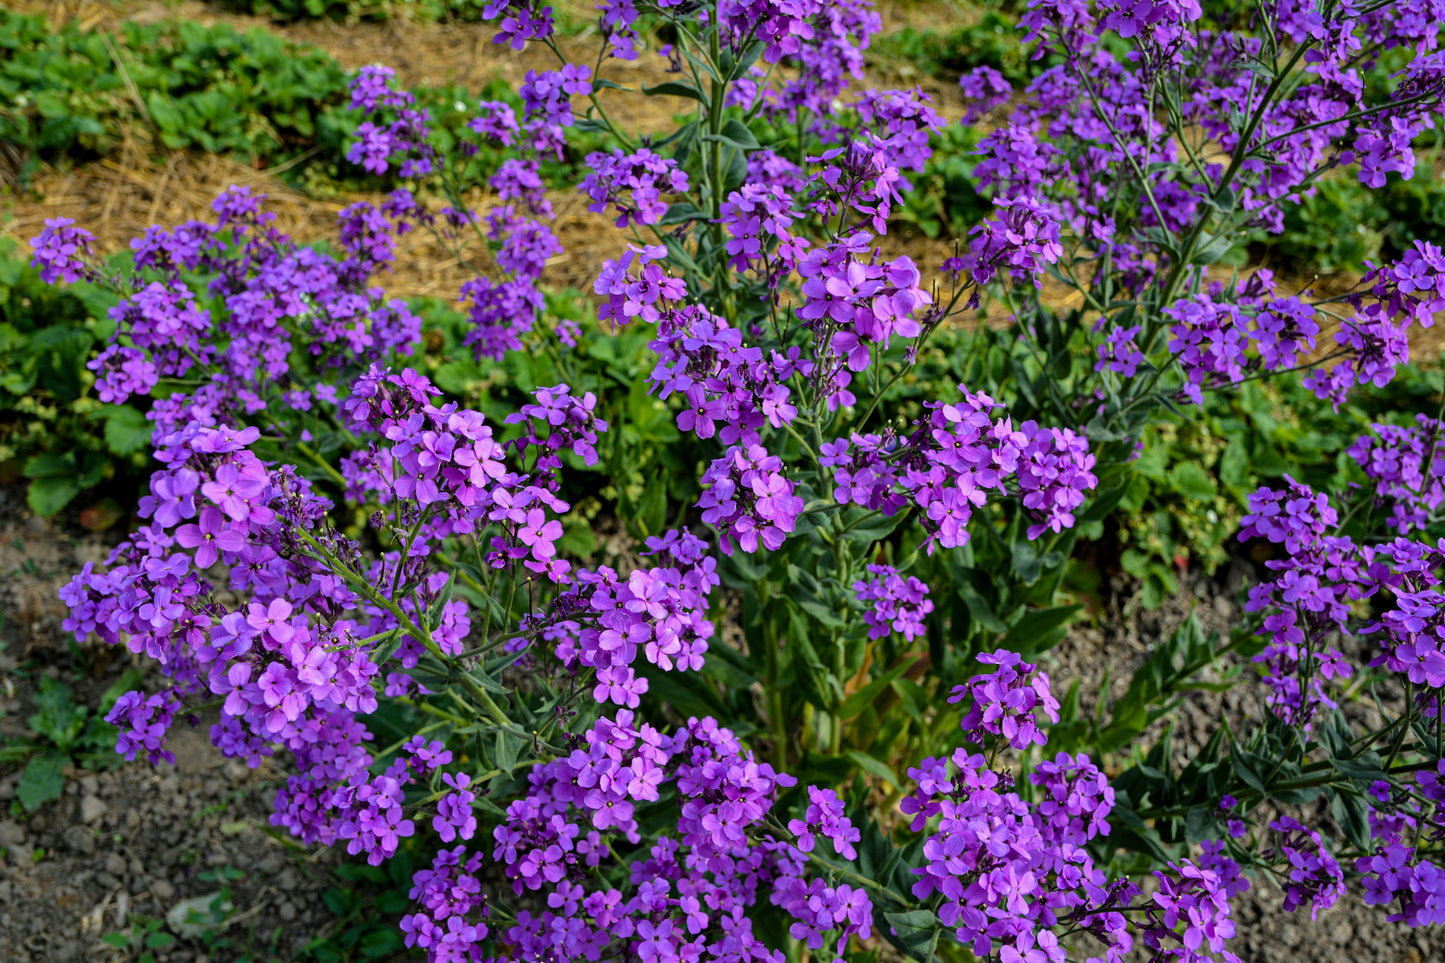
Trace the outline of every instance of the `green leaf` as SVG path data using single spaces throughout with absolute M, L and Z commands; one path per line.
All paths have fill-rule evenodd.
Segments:
M 767 47 L 767 43 L 763 41 L 757 41 L 739 55 L 737 61 L 732 65 L 731 78 L 740 77 L 751 68 Z
M 1026 655 L 1048 650 L 1062 638 L 1073 615 L 1084 607 L 1081 603 L 1045 608 L 1027 610 L 1010 629 L 999 645 L 1000 648 Z
M 1231 750 L 1230 757 L 1231 764 L 1236 774 L 1249 786 L 1262 794 L 1267 793 L 1260 772 L 1261 760 L 1255 755 L 1236 746 Z
M 736 119 L 729 119 L 722 129 L 718 134 L 706 134 L 703 139 L 708 141 L 719 142 L 743 151 L 760 149 L 761 145 L 749 129 Z
M 913 663 L 915 659 L 906 659 L 846 699 L 837 709 L 835 713 L 842 720 L 854 718 L 867 708 L 890 683 L 904 674 Z
M 1207 837 L 1209 825 L 1211 821 L 1211 812 L 1209 808 L 1202 806 L 1191 806 L 1186 815 L 1185 837 L 1188 844 L 1195 845 Z
M 669 206 L 657 223 L 661 226 L 667 226 L 685 223 L 703 218 L 704 214 L 691 203 L 676 203 Z
M 35 698 L 36 712 L 29 717 L 28 722 L 32 729 L 52 742 L 61 750 L 68 750 L 83 728 L 88 710 L 74 705 L 70 687 L 63 682 L 42 676 Z
M 878 513 L 872 518 L 862 521 L 858 520 L 869 513 L 859 509 L 854 509 L 844 514 L 843 520 L 846 525 L 858 521 L 857 525 L 848 531 L 846 537 L 849 542 L 866 548 L 873 546 L 895 530 L 908 513 L 902 512 L 889 516 Z
M 899 788 L 899 782 L 897 777 L 889 766 L 880 760 L 866 753 L 856 750 L 847 750 L 845 754 L 856 762 L 862 770 L 870 774 L 882 779 L 895 788 Z
M 649 481 L 638 503 L 636 515 L 636 523 L 644 535 L 657 535 L 665 528 L 666 518 L 668 477 L 666 473 L 658 472 Z
M 687 83 L 671 81 L 649 87 L 646 83 L 642 85 L 642 92 L 648 96 L 672 96 L 689 98 L 705 104 L 708 100 L 697 88 Z
M 893 932 L 884 934 L 886 938 L 911 957 L 921 960 L 935 944 L 936 934 L 939 923 L 933 911 L 926 909 L 916 909 L 904 912 L 884 912 L 884 918 Z
M 146 99 L 146 106 L 151 117 L 164 134 L 179 137 L 185 121 L 182 113 L 165 93 L 157 89 L 151 91 Z
M 790 599 L 822 625 L 831 628 L 840 628 L 845 624 L 837 611 L 808 591 L 798 588 Z
M 18 799 L 27 811 L 33 812 L 46 802 L 60 797 L 64 784 L 63 771 L 69 760 L 67 754 L 52 752 L 33 758 L 22 774 L 16 788 Z
M 1192 461 L 1186 461 L 1175 465 L 1170 471 L 1170 480 L 1174 487 L 1187 497 L 1198 500 L 1208 500 L 1213 498 L 1216 493 L 1214 481 L 1210 474 L 1197 463 Z
M 496 735 L 494 747 L 494 758 L 498 768 L 508 773 L 512 771 L 515 766 L 518 756 L 518 741 L 516 737 L 503 730 L 499 730 Z
M 1371 852 L 1371 832 L 1368 819 L 1369 807 L 1364 797 L 1358 793 L 1348 792 L 1336 792 L 1331 802 L 1332 813 L 1349 841 L 1362 852 Z
M 929 704 L 926 693 L 920 686 L 908 679 L 899 678 L 894 680 L 891 684 L 892 689 L 898 697 L 903 708 L 913 720 L 921 725 L 924 721 L 924 713 Z
M 32 481 L 27 492 L 27 505 L 37 515 L 43 517 L 52 517 L 64 508 L 81 490 L 80 486 L 70 478 L 55 476 L 48 476 Z
M 1219 466 L 1219 476 L 1226 486 L 1238 492 L 1249 487 L 1249 459 L 1246 446 L 1238 438 L 1229 442 L 1221 458 Z
M 111 454 L 128 455 L 144 449 L 150 444 L 152 433 L 152 426 L 143 413 L 127 405 L 113 405 L 102 409 L 105 418 L 104 437 Z
M 1197 248 L 1191 262 L 1200 265 L 1206 265 L 1215 263 L 1225 256 L 1234 245 L 1234 235 L 1227 231 L 1217 235 L 1204 234 L 1207 240 Z

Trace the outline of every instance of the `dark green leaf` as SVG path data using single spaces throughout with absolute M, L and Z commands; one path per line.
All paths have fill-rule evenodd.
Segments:
M 72 477 L 48 476 L 32 480 L 27 492 L 27 505 L 37 515 L 43 517 L 52 517 L 64 508 L 82 489 Z
M 64 786 L 63 771 L 69 760 L 65 754 L 52 752 L 34 758 L 25 769 L 16 787 L 17 797 L 26 811 L 33 812 L 46 802 L 60 797 Z
M 1208 500 L 1213 498 L 1216 492 L 1213 478 L 1198 463 L 1186 461 L 1175 465 L 1170 471 L 1170 480 L 1174 487 L 1187 497 L 1198 500 Z
M 128 455 L 146 448 L 150 443 L 152 432 L 152 425 L 141 412 L 127 405 L 110 405 L 102 409 L 105 418 L 104 437 L 109 450 L 116 455 Z
M 866 772 L 882 779 L 895 788 L 899 788 L 899 782 L 897 776 L 887 764 L 868 754 L 857 750 L 846 750 L 845 754 L 855 762 Z
M 705 104 L 707 100 L 703 94 L 695 87 L 689 84 L 681 82 L 666 82 L 654 86 L 642 85 L 642 92 L 648 96 L 672 96 L 689 98 Z
M 1371 851 L 1371 832 L 1369 822 L 1369 806 L 1363 795 L 1357 793 L 1340 791 L 1335 793 L 1331 803 L 1332 814 L 1349 841 L 1359 850 L 1367 853 Z
M 718 134 L 707 134 L 703 136 L 705 140 L 722 143 L 744 151 L 759 149 L 761 145 L 747 127 L 735 119 L 729 119 Z
M 880 677 L 846 699 L 834 712 L 839 718 L 845 720 L 854 718 L 870 705 L 884 689 L 894 680 L 902 676 L 913 663 L 913 659 L 905 659 Z
M 922 909 L 899 912 L 885 912 L 884 917 L 891 930 L 883 935 L 911 957 L 921 960 L 934 944 L 936 931 L 939 925 L 937 917 L 931 910 Z

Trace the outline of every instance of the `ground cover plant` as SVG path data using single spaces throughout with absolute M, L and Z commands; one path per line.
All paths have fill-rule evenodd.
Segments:
M 1061 594 L 1080 536 L 1135 496 L 1135 466 L 1162 418 L 1187 431 L 1217 402 L 1277 382 L 1344 412 L 1408 361 L 1410 334 L 1445 305 L 1445 257 L 1418 238 L 1343 294 L 1283 289 L 1270 270 L 1219 267 L 1255 231 L 1275 232 L 1324 174 L 1348 162 L 1371 189 L 1415 174 L 1414 143 L 1440 111 L 1445 72 L 1435 19 L 1423 4 L 1269 5 L 1227 22 L 1190 4 L 1038 3 L 1018 16 L 1026 46 L 1048 65 L 1019 89 L 987 65 L 962 78 L 975 110 L 1003 116 L 978 142 L 973 174 L 989 211 L 934 278 L 888 246 L 889 219 L 926 168 L 940 119 L 920 91 L 849 90 L 880 21 L 866 4 L 723 3 L 606 6 L 597 59 L 529 73 L 516 104 L 486 99 L 451 138 L 382 65 L 361 70 L 349 90 L 358 125 L 347 156 L 373 176 L 404 179 L 384 204 L 347 207 L 332 245 L 300 244 L 272 227 L 261 198 L 239 185 L 217 199 L 212 220 L 151 229 L 123 260 L 103 261 L 83 227 L 57 219 L 31 245 L 43 281 L 109 287 L 119 299 L 105 347 L 90 364 L 100 402 L 145 409 L 156 465 L 134 534 L 65 589 L 71 628 L 155 659 L 172 685 L 120 695 L 108 715 L 123 755 L 164 761 L 166 730 L 202 707 L 221 709 L 211 740 L 238 760 L 284 754 L 295 767 L 272 821 L 304 841 L 337 844 L 374 865 L 421 847 L 403 938 L 435 959 L 862 959 L 889 949 L 916 959 L 1122 959 L 1138 945 L 1153 959 L 1231 959 L 1229 901 L 1261 875 L 1280 881 L 1289 911 L 1330 907 L 1353 881 L 1413 927 L 1443 918 L 1441 712 L 1440 391 L 1424 382 L 1436 411 L 1403 424 L 1368 421 L 1317 492 L 1294 475 L 1248 493 L 1236 536 L 1257 543 L 1269 575 L 1248 591 L 1253 623 L 1228 640 L 1185 629 L 1160 645 L 1120 700 L 1085 715 L 1077 687 L 1057 693 L 1036 662 L 1080 608 Z M 599 139 L 577 188 L 633 242 L 596 277 L 600 326 L 546 298 L 545 264 L 560 252 L 539 172 L 571 128 Z M 457 335 L 474 360 L 431 378 L 409 365 L 431 323 L 375 283 L 400 232 L 430 230 L 476 264 Z M 1229 721 L 1190 759 L 1139 737 L 1209 670 L 1258 692 L 1256 714 Z M 677 128 L 643 133 L 614 126 L 606 105 L 622 95 L 675 98 Z M 546 7 L 496 3 L 502 44 L 554 46 Z M 612 59 L 665 56 L 677 79 L 633 91 L 607 77 Z M 467 387 L 518 357 L 557 380 L 495 385 L 472 404 Z M 1362 83 L 1376 56 L 1400 46 L 1415 53 L 1386 83 Z M 1165 450 L 1156 471 L 1191 492 L 1208 482 Z M 1376 697 L 1366 725 L 1340 711 L 1345 682 Z M 974 308 L 1008 322 L 961 333 L 951 320 Z M 466 204 L 470 175 L 485 176 L 494 202 L 477 211 Z

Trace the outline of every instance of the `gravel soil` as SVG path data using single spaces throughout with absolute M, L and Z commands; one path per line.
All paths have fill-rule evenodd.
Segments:
M 222 756 L 209 743 L 210 718 L 173 730 L 169 744 L 177 765 L 154 767 L 142 758 L 110 771 L 66 770 L 64 795 L 28 815 L 15 799 L 19 767 L 0 767 L 0 962 L 51 963 L 88 960 L 100 963 L 141 958 L 140 941 L 151 936 L 156 963 L 194 963 L 243 959 L 291 961 L 334 920 L 320 900 L 336 857 L 327 850 L 309 851 L 273 835 L 268 820 L 273 789 L 286 775 L 275 765 L 254 770 Z M 22 487 L 0 489 L 0 743 L 26 734 L 37 684 L 46 675 L 72 686 L 76 705 L 92 705 L 131 662 L 128 653 L 99 644 L 78 648 L 60 626 L 66 612 L 55 593 L 85 561 L 102 562 L 119 535 L 88 533 L 70 517 L 55 525 L 29 516 Z M 138 933 L 137 945 L 120 948 L 102 940 L 108 935 Z M 217 895 L 229 904 L 219 922 L 209 913 Z
M 1193 571 L 1180 578 L 1180 591 L 1152 612 L 1140 608 L 1126 579 L 1114 579 L 1095 621 L 1077 624 L 1060 644 L 1041 660 L 1058 695 L 1079 678 L 1083 712 L 1092 713 L 1107 669 L 1110 700 L 1123 695 L 1134 670 L 1146 659 L 1154 642 L 1166 638 L 1193 612 L 1206 633 L 1217 631 L 1225 637 L 1244 620 L 1242 600 L 1246 586 L 1258 580 L 1263 571 L 1244 559 L 1238 559 L 1211 578 Z M 1441 963 L 1445 960 L 1445 934 L 1440 927 L 1411 928 L 1388 921 L 1386 908 L 1366 906 L 1357 881 L 1337 904 L 1311 921 L 1308 905 L 1290 914 L 1282 909 L 1284 893 L 1267 879 L 1254 878 L 1250 889 L 1231 903 L 1238 933 L 1228 948 L 1246 963 Z M 1227 718 L 1239 733 L 1263 717 L 1263 688 L 1246 680 L 1223 693 L 1193 692 L 1173 716 L 1175 764 L 1181 764 L 1202 747 L 1222 719 Z M 1365 699 L 1343 703 L 1341 708 L 1356 726 L 1378 725 L 1376 709 Z M 1307 822 L 1332 826 L 1327 805 L 1311 810 Z M 1362 647 L 1345 653 L 1354 665 L 1362 665 L 1370 657 Z M 1167 723 L 1163 719 L 1143 738 L 1145 748 L 1161 734 Z M 1139 963 L 1149 959 L 1142 951 L 1133 958 Z

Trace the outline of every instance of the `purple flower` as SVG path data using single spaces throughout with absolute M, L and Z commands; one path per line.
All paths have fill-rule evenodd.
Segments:
M 905 578 L 890 566 L 869 564 L 867 571 L 875 577 L 870 581 L 856 581 L 852 587 L 860 601 L 872 604 L 863 616 L 869 628 L 869 638 L 876 639 L 886 637 L 891 629 L 910 641 L 923 634 L 925 617 L 933 610 L 933 603 L 927 598 L 929 587 L 913 576 Z
M 31 261 L 32 266 L 39 268 L 42 280 L 52 284 L 57 282 L 74 283 L 88 276 L 89 270 L 83 258 L 90 255 L 93 236 L 90 232 L 71 226 L 76 222 L 68 217 L 46 218 L 45 227 L 37 237 L 31 239 L 30 245 L 35 251 Z

